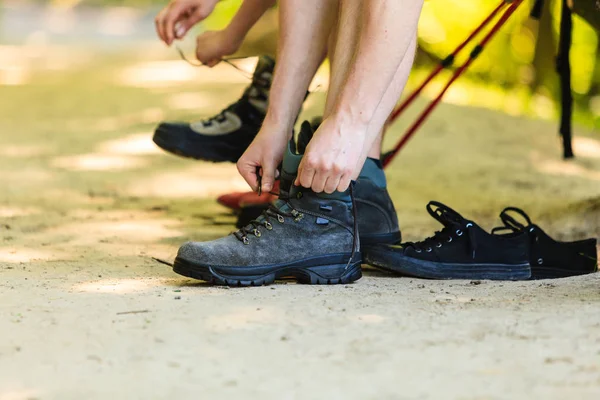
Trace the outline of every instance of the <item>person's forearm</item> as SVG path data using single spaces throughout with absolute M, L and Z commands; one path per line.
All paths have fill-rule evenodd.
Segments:
M 374 115 L 384 94 L 389 86 L 414 37 L 423 0 L 364 0 L 363 11 L 363 24 L 354 61 L 345 84 L 341 92 L 334 110 L 335 118 L 355 126 L 368 126 Z M 398 21 L 407 21 L 399 25 Z
M 326 55 L 328 38 L 331 30 L 331 20 L 337 6 L 337 0 L 282 0 L 280 4 L 280 34 L 278 48 L 278 58 L 270 94 L 269 107 L 264 123 L 274 127 L 286 134 L 290 134 L 313 77 Z
M 250 30 L 269 8 L 275 4 L 276 0 L 245 0 L 225 30 L 234 37 L 239 38 L 245 37 Z

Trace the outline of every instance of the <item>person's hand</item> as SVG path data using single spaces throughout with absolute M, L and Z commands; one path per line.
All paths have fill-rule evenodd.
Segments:
M 364 162 L 367 153 L 364 151 L 367 126 L 359 127 L 355 125 L 348 126 L 330 116 L 324 120 L 309 143 L 299 167 L 295 185 L 312 189 L 315 193 L 325 192 L 330 194 L 336 191 L 345 191 L 349 186 L 356 172 L 357 166 Z
M 207 31 L 198 36 L 197 40 L 196 53 L 198 60 L 207 66 L 212 67 L 218 64 L 224 56 L 230 55 L 236 52 L 242 43 L 243 38 L 238 38 L 225 29 L 220 31 Z
M 262 187 L 262 191 L 265 192 L 272 190 L 276 176 L 276 172 L 277 167 L 282 160 L 290 136 L 283 134 L 281 130 L 263 124 L 261 130 L 237 163 L 237 167 L 239 172 L 253 190 L 258 192 L 258 186 L 257 167 L 261 167 Z
M 155 24 L 157 33 L 161 40 L 170 46 L 174 40 L 183 38 L 190 28 L 207 17 L 211 14 L 218 0 L 171 0 L 169 4 L 155 17 Z

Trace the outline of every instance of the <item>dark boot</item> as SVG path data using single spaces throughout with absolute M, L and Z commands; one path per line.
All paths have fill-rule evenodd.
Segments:
M 215 116 L 201 121 L 191 123 L 173 122 L 163 122 L 156 129 L 152 140 L 164 150 L 185 157 L 216 162 L 230 161 L 236 163 L 259 131 L 266 113 L 269 94 L 275 62 L 269 56 L 261 56 L 259 60 L 254 73 L 252 82 L 238 101 L 231 105 Z
M 492 233 L 499 233 L 503 231 L 511 232 L 500 236 L 507 237 L 525 234 L 529 237 L 530 245 L 529 257 L 531 268 L 531 279 L 546 279 L 559 278 L 592 273 L 598 271 L 597 246 L 597 239 L 588 239 L 570 242 L 560 242 L 553 239 L 538 226 L 532 223 L 531 219 L 523 210 L 513 207 L 508 207 L 501 212 L 500 217 L 505 226 L 492 229 Z M 526 221 L 526 225 L 520 223 L 510 215 L 511 212 L 518 214 Z
M 455 211 L 438 202 L 429 202 L 427 209 L 431 216 L 440 222 L 445 227 L 431 237 L 419 242 L 411 242 L 396 246 L 381 245 L 369 251 L 366 260 L 368 264 L 405 275 L 433 279 L 480 279 L 503 280 L 527 280 L 531 275 L 529 260 L 529 239 L 526 233 L 522 233 L 506 237 L 489 234 L 472 221 L 467 220 Z
M 284 277 L 295 277 L 300 283 L 319 284 L 332 284 L 353 282 L 361 277 L 359 242 L 351 197 L 352 188 L 348 193 L 317 194 L 308 189 L 291 185 L 296 176 L 301 157 L 288 150 L 284 158 L 281 175 L 282 181 L 279 199 L 260 216 L 245 227 L 223 238 L 208 242 L 192 242 L 184 244 L 179 250 L 174 266 L 174 271 L 182 275 L 218 284 L 247 286 L 272 283 L 276 279 Z
M 363 257 L 369 251 L 369 247 L 376 244 L 400 244 L 401 238 L 397 215 L 393 203 L 387 190 L 385 175 L 380 161 L 372 158 L 367 158 L 354 188 L 354 193 L 357 209 L 357 216 L 361 246 Z M 310 123 L 304 121 L 297 139 L 299 152 L 303 154 L 321 120 L 316 118 Z

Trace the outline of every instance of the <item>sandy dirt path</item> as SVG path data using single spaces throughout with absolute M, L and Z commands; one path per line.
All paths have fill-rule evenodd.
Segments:
M 156 61 L 155 54 L 115 54 L 99 57 L 84 49 L 56 47 L 38 57 L 29 49 L 7 47 L 15 66 L 11 86 L 2 86 L 0 101 L 0 399 L 171 399 L 206 398 L 320 399 L 597 399 L 600 395 L 600 275 L 536 282 L 440 282 L 396 277 L 367 268 L 364 278 L 352 285 L 314 287 L 282 282 L 267 287 L 242 289 L 212 287 L 178 276 L 150 257 L 172 258 L 181 242 L 216 238 L 231 231 L 234 218 L 213 201 L 216 194 L 245 188 L 233 166 L 198 163 L 159 153 L 149 140 L 155 121 L 212 114 L 240 94 L 244 79 L 226 67 L 203 72 L 170 60 Z M 509 116 L 489 110 L 443 104 L 388 172 L 389 183 L 406 239 L 415 239 L 439 229 L 423 208 L 431 198 L 445 202 L 489 229 L 498 223 L 497 213 L 507 204 L 526 208 L 539 224 L 561 240 L 600 235 L 600 141 L 597 133 L 577 128 L 577 161 L 561 162 L 555 122 Z M 314 116 L 323 102 L 322 92 L 309 97 L 305 113 Z M 388 144 L 400 135 L 411 116 L 393 127 Z M 76 52 L 77 62 L 65 62 Z

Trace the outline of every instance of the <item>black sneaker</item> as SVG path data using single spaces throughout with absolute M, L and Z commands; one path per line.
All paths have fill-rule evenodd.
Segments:
M 409 242 L 398 246 L 380 245 L 370 251 L 365 258 L 368 264 L 405 275 L 423 278 L 438 279 L 479 279 L 502 280 L 525 280 L 531 276 L 528 254 L 529 237 L 526 233 L 516 234 L 509 237 L 489 234 L 472 221 L 467 220 L 455 211 L 440 203 L 432 201 L 426 207 L 431 216 L 440 222 L 445 227 L 433 236 L 419 242 Z
M 397 244 L 401 242 L 401 235 L 396 211 L 387 188 L 378 186 L 367 174 L 367 163 L 378 163 L 380 170 L 382 166 L 378 160 L 368 159 L 354 187 L 354 194 L 356 205 L 358 226 L 362 253 L 364 257 L 371 246 L 378 244 Z M 309 124 L 306 120 L 302 125 L 297 140 L 298 151 L 303 154 L 314 133 L 323 119 L 317 116 Z M 381 176 L 386 179 L 381 171 Z
M 503 230 L 510 232 L 503 237 L 525 234 L 529 235 L 530 245 L 530 253 L 529 257 L 531 268 L 531 279 L 546 279 L 559 278 L 593 273 L 598 271 L 597 244 L 597 239 L 588 239 L 570 242 L 564 242 L 556 241 L 543 231 L 539 226 L 535 225 L 524 211 L 515 207 L 507 207 L 501 212 L 500 217 L 504 226 L 492 229 L 492 233 L 500 234 Z M 512 212 L 518 214 L 526 221 L 526 225 L 520 223 L 509 214 Z
M 216 284 L 238 286 L 260 285 L 271 283 L 276 279 L 284 277 L 295 277 L 300 283 L 319 284 L 336 284 L 353 282 L 361 277 L 361 257 L 353 206 L 339 196 L 324 196 L 303 188 L 292 186 L 288 190 L 282 180 L 294 182 L 301 156 L 293 154 L 288 150 L 283 161 L 281 189 L 279 199 L 257 219 L 238 231 L 223 238 L 207 242 L 192 242 L 184 244 L 179 250 L 173 269 L 176 273 Z
M 267 56 L 261 56 L 254 72 L 252 83 L 238 101 L 225 109 L 217 115 L 208 119 L 192 123 L 166 122 L 161 123 L 156 129 L 152 140 L 164 150 L 185 157 L 216 162 L 237 162 L 259 131 L 265 117 L 275 61 Z

